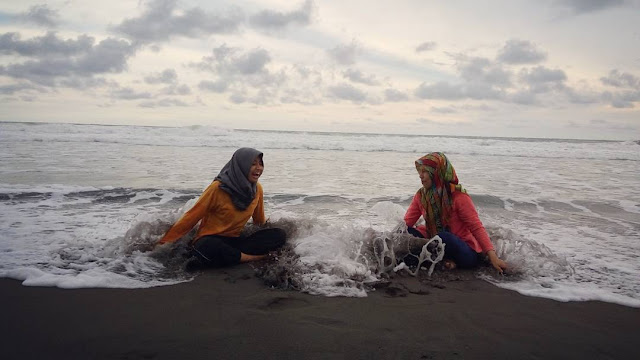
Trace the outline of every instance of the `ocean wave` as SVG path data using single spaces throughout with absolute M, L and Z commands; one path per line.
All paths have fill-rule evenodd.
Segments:
M 252 146 L 264 150 L 289 150 L 377 152 L 423 153 L 425 148 L 436 148 L 447 153 L 478 156 L 497 156 L 531 158 L 565 158 L 591 160 L 613 160 L 640 161 L 640 153 L 636 150 L 636 142 L 624 141 L 606 141 L 558 139 L 494 138 L 438 136 L 363 134 L 241 130 L 233 130 L 203 126 L 180 127 L 176 128 L 158 127 L 51 124 L 45 124 L 34 127 L 20 123 L 2 123 L 0 127 L 3 133 L 0 142 L 40 142 L 125 144 L 129 145 L 170 147 L 197 147 L 219 149 L 230 149 L 245 146 L 247 137 L 252 139 Z

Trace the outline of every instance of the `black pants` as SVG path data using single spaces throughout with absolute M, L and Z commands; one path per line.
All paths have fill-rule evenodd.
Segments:
M 195 256 L 204 267 L 222 267 L 234 265 L 240 262 L 241 253 L 252 255 L 262 255 L 279 248 L 284 245 L 286 238 L 286 234 L 284 230 L 277 228 L 261 229 L 246 237 L 228 237 L 216 235 L 207 235 L 200 238 L 194 244 L 193 251 Z

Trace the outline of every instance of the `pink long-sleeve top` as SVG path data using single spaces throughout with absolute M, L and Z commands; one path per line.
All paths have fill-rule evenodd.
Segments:
M 474 250 L 479 253 L 495 250 L 482 223 L 479 218 L 476 210 L 471 198 L 468 194 L 456 191 L 452 193 L 453 210 L 448 223 L 449 231 L 460 238 Z M 407 226 L 412 227 L 425 212 L 421 199 L 420 192 L 417 192 L 412 201 L 404 217 Z M 426 237 L 426 227 L 422 225 L 415 228 L 419 231 Z

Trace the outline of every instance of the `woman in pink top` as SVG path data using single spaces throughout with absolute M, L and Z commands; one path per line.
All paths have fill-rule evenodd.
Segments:
M 478 216 L 471 198 L 458 182 L 457 176 L 453 167 L 444 154 L 440 152 L 434 152 L 422 157 L 415 162 L 423 187 L 418 190 L 405 215 L 405 221 L 411 234 L 418 237 L 431 238 L 436 235 L 440 236 L 445 245 L 445 253 L 444 264 L 446 269 L 452 269 L 456 267 L 469 268 L 477 266 L 479 262 L 479 255 L 486 254 L 492 266 L 501 273 L 507 268 L 507 264 L 497 256 L 492 243 L 483 225 Z M 414 228 L 415 224 L 422 215 L 426 224 Z

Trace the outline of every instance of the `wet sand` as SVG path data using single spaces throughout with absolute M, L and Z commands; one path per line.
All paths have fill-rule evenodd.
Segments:
M 640 359 L 640 309 L 595 301 L 564 303 L 545 299 L 523 296 L 515 292 L 498 288 L 481 280 L 462 277 L 439 281 L 426 281 L 408 276 L 396 276 L 389 285 L 372 292 L 365 298 L 330 298 L 267 288 L 247 264 L 228 269 L 204 272 L 190 283 L 145 289 L 64 289 L 23 286 L 16 280 L 0 279 L 2 332 L 0 338 L 2 359 L 389 359 Z

